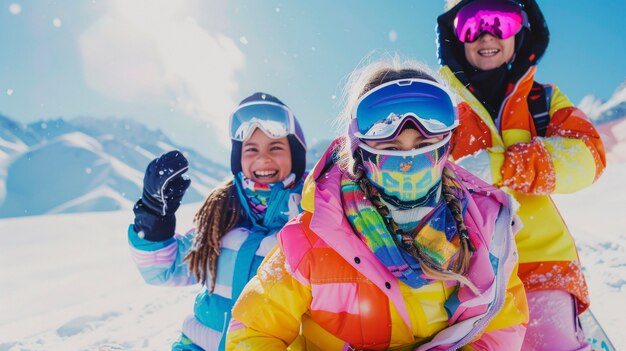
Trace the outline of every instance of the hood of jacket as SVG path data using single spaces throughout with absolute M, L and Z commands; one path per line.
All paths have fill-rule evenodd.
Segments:
M 511 70 L 509 81 L 515 82 L 532 66 L 536 65 L 543 55 L 548 46 L 549 38 L 549 31 L 543 15 L 538 5 L 535 0 L 518 0 L 524 10 L 527 14 L 530 26 L 530 30 L 523 28 L 522 31 L 525 31 L 521 45 L 516 51 L 514 60 L 511 66 Z M 438 48 L 437 52 L 440 65 L 449 67 L 450 69 L 465 86 L 469 83 L 469 78 L 464 70 L 470 66 L 465 57 L 463 44 L 457 38 L 454 32 L 453 22 L 456 15 L 462 7 L 475 0 L 462 0 L 448 10 L 437 18 L 437 40 Z M 521 37 L 518 33 L 516 40 Z

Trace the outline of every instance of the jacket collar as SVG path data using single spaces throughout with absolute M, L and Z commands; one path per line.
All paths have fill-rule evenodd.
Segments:
M 506 109 L 508 101 L 520 102 L 525 101 L 530 92 L 534 81 L 536 66 L 532 66 L 515 82 L 507 93 L 503 101 L 497 116 L 492 117 L 484 106 L 459 78 L 459 75 L 452 71 L 450 67 L 445 66 L 440 69 L 440 73 L 448 82 L 452 88 L 459 96 L 464 101 L 461 103 L 467 103 L 489 129 L 491 134 L 492 146 L 497 147 L 505 147 L 517 142 L 526 141 L 528 140 L 505 140 L 503 132 L 509 128 L 511 124 L 515 124 L 517 120 L 522 120 L 528 118 L 528 109 L 512 108 Z

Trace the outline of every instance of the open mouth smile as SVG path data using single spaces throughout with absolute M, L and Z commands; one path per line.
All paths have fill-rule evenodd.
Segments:
M 482 50 L 478 50 L 478 54 L 483 57 L 491 57 L 496 55 L 501 51 L 498 49 L 480 49 Z
M 278 174 L 278 170 L 263 170 L 259 171 L 255 171 L 253 172 L 254 176 L 260 179 L 269 178 L 271 178 L 277 175 Z

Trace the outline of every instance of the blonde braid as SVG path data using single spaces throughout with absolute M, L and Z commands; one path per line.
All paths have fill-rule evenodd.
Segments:
M 460 236 L 460 250 L 459 255 L 452 269 L 454 271 L 460 274 L 465 275 L 469 269 L 471 254 L 474 250 L 474 248 L 469 237 L 468 230 L 464 223 L 461 202 L 455 194 L 454 189 L 457 188 L 454 173 L 449 169 L 445 167 L 442 176 L 442 192 L 448 207 L 452 213 Z

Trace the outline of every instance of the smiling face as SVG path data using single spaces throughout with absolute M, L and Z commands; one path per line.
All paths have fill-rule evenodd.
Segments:
M 284 180 L 291 172 L 292 165 L 290 149 L 287 137 L 283 137 L 278 139 L 273 139 L 269 137 L 261 130 L 258 127 L 249 138 L 243 143 L 242 150 L 241 166 L 245 177 L 262 184 L 266 184 L 278 182 Z
M 481 70 L 489 70 L 497 68 L 510 61 L 513 56 L 515 47 L 515 35 L 506 39 L 500 39 L 494 36 L 489 33 L 485 33 L 474 42 L 470 43 L 464 43 L 465 55 L 466 59 L 472 66 Z

